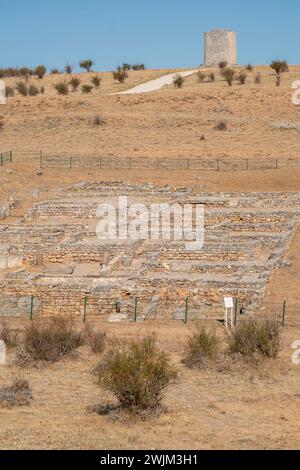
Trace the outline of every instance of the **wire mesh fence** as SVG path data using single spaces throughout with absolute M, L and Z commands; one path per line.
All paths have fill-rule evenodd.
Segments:
M 214 172 L 237 171 L 274 170 L 300 166 L 300 158 L 291 158 L 287 157 L 258 159 L 252 158 L 233 159 L 217 158 L 213 158 L 207 159 L 198 157 L 184 158 L 160 158 L 107 156 L 98 153 L 88 154 L 66 153 L 56 154 L 48 154 L 40 151 L 34 152 L 14 152 L 10 151 L 2 154 L 2 162 L 12 162 L 26 164 L 34 163 L 42 169 L 59 168 L 73 170 L 80 169 L 107 170 L 111 169 L 116 170 L 146 170 L 167 171 L 171 170 L 188 171 L 209 171 Z
M 6 163 L 11 163 L 13 160 L 13 152 L 11 151 L 6 152 L 0 153 L 0 166 L 2 166 Z

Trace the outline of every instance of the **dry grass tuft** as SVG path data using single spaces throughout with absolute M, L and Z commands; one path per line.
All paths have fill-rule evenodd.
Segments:
M 0 406 L 6 408 L 18 406 L 29 406 L 33 398 L 31 389 L 28 381 L 20 379 L 15 379 L 11 386 L 5 385 L 0 386 Z

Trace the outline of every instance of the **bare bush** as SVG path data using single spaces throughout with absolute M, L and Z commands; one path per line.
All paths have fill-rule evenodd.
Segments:
M 279 323 L 274 319 L 268 319 L 260 321 L 255 319 L 248 319 L 244 321 L 241 321 L 231 332 L 229 336 L 229 350 L 231 354 L 239 355 L 251 358 L 259 356 L 265 356 L 271 358 L 276 358 L 279 353 L 281 345 L 281 329 Z
M 161 404 L 164 392 L 171 384 L 177 376 L 177 372 L 170 363 L 166 354 L 158 349 L 156 343 L 154 335 L 150 335 L 140 340 L 128 342 L 121 347 L 110 350 L 106 355 L 103 361 L 96 367 L 95 372 L 101 385 L 112 393 L 117 399 L 121 408 L 127 411 L 143 416 L 157 412 L 161 409 Z
M 261 84 L 262 80 L 261 75 L 260 73 L 257 73 L 254 80 L 255 82 L 255 84 Z
M 96 75 L 91 77 L 91 81 L 94 86 L 94 87 L 98 89 L 100 86 L 102 79 L 98 76 Z
M 234 78 L 235 78 L 235 71 L 231 68 L 226 68 L 222 70 L 222 75 L 225 79 L 229 86 L 232 86 Z
M 72 91 L 75 92 L 78 88 L 81 82 L 79 78 L 78 77 L 74 77 L 69 81 L 71 82 L 69 82 L 72 88 Z
M 0 405 L 3 407 L 24 406 L 28 406 L 31 404 L 33 397 L 31 389 L 28 381 L 20 379 L 15 379 L 11 386 L 5 385 L 0 386 Z
M 85 343 L 89 346 L 90 346 L 92 352 L 98 354 L 103 353 L 107 336 L 106 332 L 101 330 L 96 330 L 92 328 L 88 325 L 86 325 L 84 332 Z
M 55 318 L 50 320 L 37 320 L 32 322 L 30 326 L 26 328 L 24 336 L 24 342 L 17 352 L 17 358 L 20 365 L 25 365 L 28 363 L 39 361 L 50 362 L 54 362 L 59 361 L 62 357 L 70 354 L 78 349 L 84 343 L 82 333 L 77 331 L 70 319 Z
M 241 72 L 237 75 L 237 79 L 241 85 L 244 85 L 246 82 L 247 78 L 247 74 L 245 72 Z
M 82 84 L 81 90 L 83 94 L 87 94 L 92 93 L 90 92 L 94 89 L 93 88 L 91 85 L 85 84 L 83 86 Z
M 98 126 L 104 126 L 106 123 L 106 121 L 104 117 L 100 115 L 96 115 L 93 122 L 93 125 Z
M 28 92 L 29 96 L 37 96 L 39 93 L 39 89 L 35 85 L 31 84 L 28 89 Z
M 14 95 L 14 88 L 10 86 L 6 86 L 5 93 L 6 93 L 6 97 L 13 97 Z
M 202 83 L 206 78 L 206 74 L 202 73 L 204 72 L 199 71 L 197 74 L 198 81 Z
M 228 127 L 227 122 L 223 120 L 216 122 L 216 124 L 215 129 L 221 131 L 226 131 Z
M 209 81 L 211 82 L 215 82 L 215 73 L 211 72 L 209 75 Z
M 16 330 L 10 327 L 10 326 L 6 320 L 3 320 L 1 325 L 0 334 L 0 340 L 4 341 L 4 342 L 7 347 L 15 347 L 18 345 L 19 341 L 19 332 Z
M 179 89 L 183 87 L 183 86 L 185 79 L 182 75 L 178 74 L 174 77 L 173 82 L 174 87 Z
M 23 96 L 28 96 L 29 90 L 26 82 L 22 80 L 19 80 L 16 84 L 16 90 L 19 91 L 17 92 Z
M 113 72 L 113 78 L 121 83 L 124 83 L 127 78 L 128 78 L 128 74 L 126 70 L 124 70 L 120 67 L 119 66 L 117 70 Z
M 54 85 L 54 87 L 58 93 L 58 94 L 63 95 L 68 95 L 69 92 L 68 85 L 66 82 L 62 81 Z
M 255 69 L 254 68 L 252 64 L 248 64 L 246 67 L 246 70 L 250 72 L 251 72 Z
M 220 60 L 219 65 L 220 70 L 223 70 L 227 68 L 228 64 L 228 62 L 226 61 L 221 61 Z
M 186 366 L 190 368 L 201 368 L 205 367 L 212 361 L 216 359 L 219 351 L 219 340 L 214 330 L 207 330 L 203 325 L 198 327 L 197 331 L 189 338 L 188 343 L 186 347 L 185 354 L 183 361 Z
M 65 73 L 69 75 L 71 75 L 73 71 L 73 66 L 69 64 L 67 64 L 64 69 Z

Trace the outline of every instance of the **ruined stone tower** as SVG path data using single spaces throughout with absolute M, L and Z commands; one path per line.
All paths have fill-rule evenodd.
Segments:
M 237 43 L 236 34 L 234 31 L 217 29 L 209 32 L 206 32 L 204 40 L 205 44 L 205 53 L 204 62 L 206 66 L 213 66 L 218 65 L 222 61 L 226 61 L 229 65 L 233 65 L 237 64 Z

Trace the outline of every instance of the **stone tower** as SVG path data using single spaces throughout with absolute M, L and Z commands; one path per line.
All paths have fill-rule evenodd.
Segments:
M 218 65 L 222 61 L 226 61 L 229 65 L 233 65 L 237 64 L 237 39 L 235 31 L 217 29 L 206 33 L 204 39 L 205 45 L 205 51 L 204 64 L 207 66 L 213 66 Z

